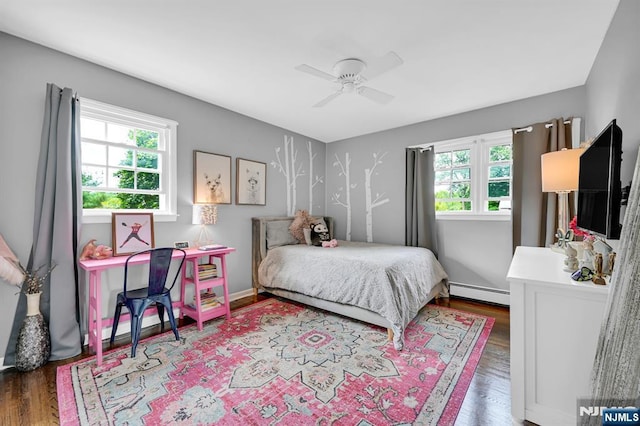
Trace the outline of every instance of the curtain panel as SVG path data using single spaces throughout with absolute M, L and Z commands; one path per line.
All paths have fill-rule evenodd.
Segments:
M 80 153 L 79 102 L 71 88 L 62 89 L 49 82 L 46 89 L 46 98 L 35 190 L 35 203 L 33 229 L 33 241 L 27 268 L 36 269 L 42 266 L 45 271 L 52 265 L 57 265 L 43 285 L 40 309 L 49 326 L 51 337 L 51 360 L 64 359 L 78 355 L 81 351 L 81 338 L 78 314 L 78 285 L 77 252 L 82 210 Z M 19 329 L 26 314 L 26 297 L 21 293 L 4 359 L 4 365 L 12 365 L 15 360 L 15 348 Z
M 572 134 L 571 124 L 565 125 L 563 117 L 548 122 L 538 123 L 530 125 L 531 131 L 517 131 L 513 128 L 513 178 L 512 201 L 512 216 L 513 250 L 518 246 L 549 246 L 553 244 L 557 226 L 557 193 L 542 193 L 541 162 L 541 155 L 548 152 L 556 151 L 566 148 L 571 148 Z M 570 213 L 574 210 L 570 201 Z
M 435 212 L 434 185 L 434 153 L 432 148 L 427 149 L 421 148 L 406 148 L 406 157 L 405 232 L 405 245 L 426 248 L 432 251 L 437 258 L 438 254 Z

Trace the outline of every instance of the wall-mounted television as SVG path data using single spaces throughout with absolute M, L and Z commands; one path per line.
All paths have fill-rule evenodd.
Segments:
M 580 157 L 578 200 L 577 211 L 577 226 L 581 229 L 608 239 L 618 239 L 620 235 L 620 207 L 622 195 L 620 176 L 622 149 L 622 131 L 614 119 L 607 126 L 593 141 L 591 145 Z

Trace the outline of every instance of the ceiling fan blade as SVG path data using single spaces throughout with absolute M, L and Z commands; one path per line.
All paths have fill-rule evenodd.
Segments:
M 369 63 L 367 72 L 365 72 L 365 76 L 368 81 L 390 70 L 403 64 L 403 61 L 395 52 L 391 51 L 385 55 L 381 58 L 371 63 Z
M 386 104 L 393 100 L 394 96 L 366 86 L 361 86 L 357 88 L 357 93 L 375 102 L 382 104 Z
M 332 75 L 320 70 L 305 64 L 302 64 L 297 66 L 294 68 L 300 71 L 307 73 L 327 80 L 332 81 L 336 80 L 336 77 Z
M 340 91 L 336 91 L 330 95 L 314 105 L 312 106 L 315 108 L 323 107 L 325 105 L 343 93 Z

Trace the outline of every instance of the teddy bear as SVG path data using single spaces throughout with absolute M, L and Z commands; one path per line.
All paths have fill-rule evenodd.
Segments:
M 328 228 L 323 220 L 311 224 L 310 226 L 311 234 L 310 232 L 311 241 L 312 245 L 317 246 L 322 246 L 322 242 L 330 241 L 331 239 Z

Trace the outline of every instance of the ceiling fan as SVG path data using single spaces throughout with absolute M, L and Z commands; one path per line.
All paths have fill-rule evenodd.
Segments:
M 403 60 L 394 52 L 391 51 L 375 62 L 371 68 L 365 73 L 367 65 L 364 61 L 354 58 L 350 58 L 339 61 L 333 66 L 333 75 L 305 64 L 299 65 L 295 69 L 333 82 L 339 84 L 338 89 L 333 93 L 312 106 L 315 107 L 322 107 L 342 94 L 347 93 L 355 93 L 380 104 L 387 104 L 395 97 L 380 91 L 364 85 L 364 83 L 402 64 Z

